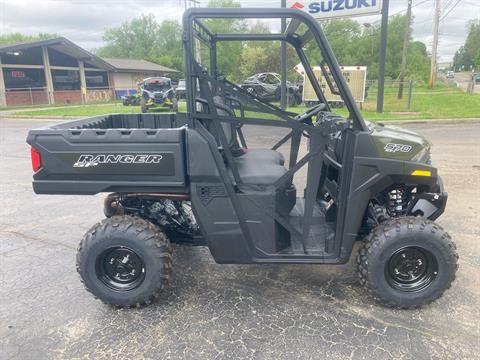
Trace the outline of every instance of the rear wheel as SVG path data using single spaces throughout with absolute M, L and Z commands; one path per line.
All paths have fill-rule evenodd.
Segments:
M 400 308 L 417 308 L 429 303 L 440 297 L 451 285 L 458 267 L 457 263 L 458 257 L 455 246 L 450 236 L 438 225 L 432 221 L 417 217 L 403 217 L 389 220 L 376 227 L 366 238 L 364 247 L 360 251 L 357 259 L 360 281 L 379 301 L 388 306 Z
M 137 217 L 127 216 L 113 216 L 98 223 L 87 232 L 79 246 L 77 256 L 77 270 L 87 290 L 104 302 L 116 306 L 122 307 L 138 306 L 150 304 L 160 293 L 170 279 L 172 263 L 172 251 L 169 241 L 159 228 L 147 221 Z

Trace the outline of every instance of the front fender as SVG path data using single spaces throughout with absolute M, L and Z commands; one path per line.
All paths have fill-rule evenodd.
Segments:
M 414 194 L 412 200 L 409 204 L 407 211 L 407 215 L 418 216 L 422 216 L 427 218 L 431 220 L 435 220 L 444 212 L 448 198 L 448 194 L 444 191 L 443 180 L 438 176 L 436 184 L 437 191 L 424 193 Z

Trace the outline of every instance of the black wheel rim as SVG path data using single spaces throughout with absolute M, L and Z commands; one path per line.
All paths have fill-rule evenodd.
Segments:
M 137 288 L 143 281 L 145 277 L 145 267 L 142 258 L 130 248 L 122 246 L 115 246 L 107 249 L 97 258 L 96 267 L 96 273 L 98 278 L 108 287 L 117 291 L 127 291 Z
M 386 265 L 385 273 L 388 283 L 394 288 L 406 292 L 415 292 L 423 290 L 431 284 L 438 274 L 438 264 L 433 254 L 429 251 L 420 247 L 404 247 L 397 250 L 390 258 Z

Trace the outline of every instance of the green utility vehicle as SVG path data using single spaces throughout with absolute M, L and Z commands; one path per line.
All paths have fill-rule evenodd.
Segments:
M 435 221 L 444 211 L 447 198 L 441 178 L 430 160 L 430 144 L 423 137 L 410 131 L 365 121 L 355 103 L 333 53 L 318 23 L 309 14 L 292 9 L 224 9 L 196 8 L 185 12 L 183 20 L 183 38 L 187 112 L 166 114 L 115 114 L 67 122 L 30 131 L 26 141 L 32 146 L 33 188 L 37 194 L 68 194 L 91 195 L 107 192 L 104 211 L 107 216 L 86 233 L 78 248 L 77 269 L 87 290 L 104 302 L 118 306 L 137 306 L 151 303 L 168 284 L 172 273 L 172 243 L 207 246 L 216 262 L 227 264 L 252 263 L 306 264 L 343 264 L 348 262 L 357 242 L 360 248 L 357 258 L 359 281 L 383 304 L 400 308 L 416 308 L 437 299 L 453 282 L 457 268 L 457 254 L 450 235 Z M 225 79 L 220 73 L 217 60 L 217 45 L 230 41 L 282 41 L 294 48 L 320 103 L 301 114 L 286 112 Z M 289 22 L 284 32 L 270 34 L 218 33 L 207 27 L 208 19 L 234 19 L 285 19 Z M 350 113 L 346 118 L 332 113 L 312 66 L 320 66 L 331 91 L 339 95 Z M 261 148 L 248 147 L 251 134 L 261 137 Z M 319 50 L 313 64 L 303 50 L 313 47 Z M 198 63 L 196 53 L 200 49 L 204 63 Z M 269 148 L 266 143 L 276 136 L 275 144 Z

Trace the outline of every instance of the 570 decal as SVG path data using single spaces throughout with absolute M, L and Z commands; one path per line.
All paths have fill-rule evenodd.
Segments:
M 159 164 L 163 157 L 161 154 L 81 154 L 78 159 L 73 165 L 73 167 L 81 167 L 81 168 L 97 166 L 103 164 Z
M 402 152 L 406 153 L 411 151 L 412 150 L 412 146 L 404 144 L 389 143 L 385 145 L 384 150 L 387 152 L 394 152 L 392 153 L 398 152 Z

